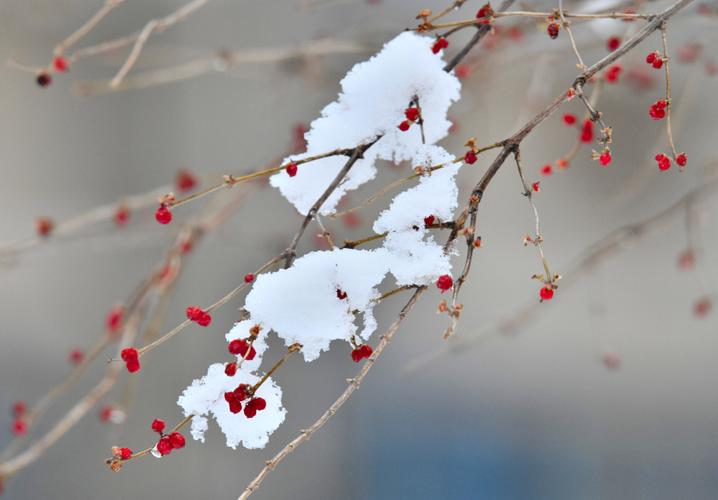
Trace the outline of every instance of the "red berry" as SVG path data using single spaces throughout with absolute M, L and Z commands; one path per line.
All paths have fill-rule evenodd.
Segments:
M 233 362 L 225 364 L 225 373 L 226 375 L 231 377 L 235 375 L 237 371 L 237 363 Z
M 456 77 L 460 80 L 463 80 L 469 77 L 471 73 L 471 67 L 467 64 L 458 64 L 455 69 L 455 73 Z
M 129 373 L 134 373 L 140 370 L 141 366 L 138 360 L 131 360 L 127 362 L 126 363 L 126 367 Z
M 50 218 L 44 217 L 38 217 L 35 221 L 35 225 L 37 234 L 41 237 L 45 237 L 49 236 L 54 228 L 54 222 Z
M 703 297 L 697 301 L 694 305 L 694 314 L 699 317 L 706 316 L 710 312 L 711 306 L 711 300 L 707 297 Z
M 655 160 L 657 161 L 659 170 L 663 171 L 668 170 L 671 166 L 671 161 L 669 157 L 662 153 L 660 153 L 655 156 Z
M 546 300 L 550 300 L 553 298 L 554 292 L 553 288 L 550 286 L 545 286 L 541 288 L 540 293 L 540 297 L 542 301 Z
M 83 362 L 84 356 L 84 351 L 81 349 L 77 348 L 75 349 L 74 349 L 69 353 L 68 358 L 69 362 L 74 365 L 78 365 Z
M 338 288 L 337 290 L 336 288 L 336 293 L 337 297 L 339 300 L 343 300 L 347 298 L 347 293 Z
M 170 454 L 173 448 L 172 442 L 171 442 L 169 437 L 164 436 L 157 442 L 156 446 L 157 450 L 162 456 Z
M 429 227 L 433 225 L 435 221 L 435 219 L 434 215 L 429 215 L 424 218 L 424 223 L 425 227 Z
M 164 430 L 166 426 L 166 424 L 163 420 L 159 419 L 154 419 L 151 424 L 151 429 L 156 432 L 161 434 Z
M 676 162 L 680 167 L 684 167 L 687 163 L 687 156 L 685 153 L 681 153 L 676 156 L 675 160 Z
M 611 66 L 606 70 L 604 74 L 606 81 L 610 83 L 614 83 L 618 81 L 618 78 L 623 68 L 618 64 L 616 64 Z
M 465 155 L 464 160 L 467 164 L 473 164 L 477 161 L 477 157 L 476 153 L 472 150 L 468 150 Z
M 36 83 L 41 87 L 45 87 L 49 86 L 52 82 L 52 78 L 49 73 L 44 72 L 42 72 L 37 75 L 36 79 Z
M 180 449 L 184 447 L 186 442 L 184 437 L 181 433 L 177 432 L 173 432 L 168 435 L 171 444 L 174 449 Z
M 265 410 L 266 406 L 266 402 L 265 398 L 257 397 L 253 399 L 252 398 L 251 402 L 255 408 L 259 411 Z
M 161 204 L 158 208 L 155 214 L 155 217 L 158 223 L 165 225 L 170 223 L 173 217 L 172 212 L 168 209 L 166 205 Z
M 123 447 L 119 449 L 119 458 L 123 460 L 128 460 L 132 455 L 133 454 L 131 449 L 126 447 Z
M 610 151 L 606 150 L 604 151 L 603 151 L 599 157 L 599 162 L 602 166 L 606 166 L 611 163 L 612 159 Z
M 186 310 L 186 315 L 188 319 L 204 327 L 208 326 L 211 322 L 212 319 L 210 314 L 205 311 L 197 306 L 188 306 Z
M 547 32 L 550 38 L 555 40 L 558 36 L 560 27 L 558 23 L 552 22 L 547 26 Z
M 658 57 L 653 61 L 652 66 L 655 69 L 660 69 L 663 65 L 664 62 L 662 58 L 660 57 Z
M 539 192 L 540 190 L 540 181 L 537 181 L 532 184 L 532 190 L 535 192 Z
M 593 141 L 594 133 L 594 127 L 593 122 L 589 119 L 585 119 L 582 126 L 580 138 L 581 142 L 585 143 L 589 143 Z
M 240 384 L 233 392 L 233 396 L 235 400 L 240 401 L 247 399 L 250 395 L 250 390 L 249 392 L 250 386 L 247 384 Z
M 542 175 L 546 176 L 550 176 L 553 172 L 553 167 L 549 164 L 547 164 L 543 166 L 540 171 Z
M 363 345 L 359 347 L 359 349 L 361 353 L 364 358 L 368 358 L 372 355 L 373 351 L 372 347 L 367 344 L 363 344 Z
M 26 412 L 27 408 L 26 403 L 23 401 L 19 400 L 14 402 L 12 408 L 12 412 L 13 416 L 17 417 L 21 416 Z
M 229 343 L 228 349 L 231 354 L 238 355 L 248 360 L 253 360 L 256 354 L 256 350 L 248 344 L 246 340 L 242 339 L 236 339 Z M 250 353 L 247 354 L 248 348 Z
M 196 176 L 191 172 L 187 170 L 182 169 L 177 172 L 175 180 L 175 184 L 179 192 L 184 192 L 192 190 L 198 183 Z
M 256 415 L 257 411 L 257 410 L 254 405 L 250 405 L 249 403 L 244 406 L 244 415 L 248 418 L 252 418 Z
M 651 105 L 649 109 L 649 116 L 654 120 L 659 120 L 663 119 L 666 115 L 666 111 L 667 103 L 664 99 L 660 99 Z
M 494 13 L 493 9 L 489 3 L 486 3 L 479 9 L 476 15 L 477 18 L 479 19 L 492 17 Z
M 105 324 L 107 329 L 110 333 L 115 333 L 119 328 L 122 322 L 123 317 L 124 313 L 124 306 L 116 306 L 107 315 Z
M 61 56 L 56 56 L 53 60 L 53 65 L 56 71 L 60 72 L 64 72 L 68 71 L 69 67 L 69 65 L 68 60 Z
M 614 37 L 610 37 L 607 41 L 607 50 L 611 52 L 615 51 L 621 44 L 621 40 L 619 37 L 613 36 Z
M 298 170 L 298 167 L 296 163 L 292 162 L 291 162 L 286 166 L 285 170 L 287 174 L 291 177 L 293 177 L 297 174 Z
M 128 221 L 130 216 L 130 212 L 128 206 L 122 205 L 116 209 L 113 217 L 114 221 L 117 226 L 121 226 L 125 225 Z
M 15 436 L 21 436 L 26 434 L 28 429 L 27 423 L 19 418 L 15 420 L 14 419 L 12 427 L 12 431 Z
M 416 121 L 419 117 L 420 111 L 419 113 L 419 108 L 415 107 L 410 107 L 405 110 L 405 116 L 408 120 L 412 122 Z
M 98 414 L 98 416 L 101 422 L 106 423 L 111 421 L 113 415 L 114 409 L 111 405 L 104 405 L 100 410 Z
M 363 358 L 359 348 L 352 350 L 351 355 L 352 360 L 356 363 L 360 362 Z
M 566 125 L 573 125 L 576 123 L 577 119 L 575 115 L 573 114 L 567 113 L 563 115 L 563 120 Z
M 432 47 L 432 51 L 435 55 L 436 54 L 441 50 L 448 47 L 449 43 L 447 39 L 443 37 L 439 37 L 435 42 Z
M 398 126 L 399 130 L 405 132 L 409 130 L 411 123 L 407 120 L 403 120 Z
M 441 291 L 443 293 L 452 288 L 453 284 L 453 280 L 451 276 L 447 274 L 439 277 L 436 282 L 436 285 Z
M 659 55 L 658 52 L 654 52 L 656 51 L 649 53 L 646 57 L 646 63 L 651 64 L 653 64 L 656 59 L 657 59 Z
M 253 282 L 255 278 L 254 274 L 250 273 L 244 276 L 244 281 L 245 283 L 249 283 Z
M 126 362 L 139 359 L 138 358 L 138 350 L 132 347 L 124 348 L 121 352 L 121 359 Z

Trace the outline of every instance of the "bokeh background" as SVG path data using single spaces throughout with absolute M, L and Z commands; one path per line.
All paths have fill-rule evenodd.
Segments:
M 679 209 L 659 230 L 642 235 L 576 278 L 510 335 L 492 332 L 491 325 L 511 320 L 537 300 L 538 284 L 528 278 L 541 270 L 534 249 L 522 246 L 522 237 L 533 230 L 533 217 L 512 164 L 508 163 L 488 190 L 480 209 L 479 231 L 484 243 L 463 293 L 465 307 L 458 335 L 448 343 L 441 338 L 447 319 L 435 313 L 440 294 L 428 292 L 355 396 L 323 430 L 277 468 L 256 494 L 257 498 L 709 499 L 718 497 L 718 394 L 714 389 L 718 345 L 715 313 L 699 318 L 692 312 L 696 300 L 716 292 L 716 200 L 707 195 L 688 212 Z M 412 22 L 420 7 L 445 7 L 446 1 L 276 0 L 262 2 L 215 0 L 187 20 L 150 40 L 134 71 L 141 72 L 212 55 L 219 49 L 291 48 L 321 37 L 354 44 L 356 51 L 237 67 L 166 85 L 88 97 L 77 96 L 73 83 L 113 77 L 127 51 L 82 61 L 45 90 L 36 86 L 32 74 L 0 66 L 0 234 L 7 243 L 32 234 L 34 217 L 45 214 L 59 220 L 171 182 L 180 167 L 203 175 L 246 172 L 263 166 L 285 151 L 295 125 L 310 122 L 337 93 L 343 73 Z M 564 126 L 557 113 L 524 143 L 523 156 L 529 179 L 543 181 L 536 201 L 541 214 L 546 252 L 555 271 L 564 272 L 586 248 L 620 226 L 649 218 L 710 178 L 715 155 L 716 77 L 710 75 L 715 53 L 716 15 L 700 15 L 695 4 L 669 24 L 673 56 L 689 42 L 701 45 L 694 62 L 673 64 L 677 148 L 688 152 L 689 168 L 659 173 L 652 156 L 667 149 L 664 126 L 647 119 L 646 108 L 662 94 L 661 73 L 648 70 L 642 58 L 660 45 L 656 34 L 625 59 L 621 82 L 607 87 L 598 105 L 614 131 L 613 164 L 602 170 L 584 147 L 568 169 L 542 179 L 538 170 L 571 149 L 578 133 Z M 115 443 L 142 449 L 154 438 L 148 423 L 157 416 L 173 423 L 181 417 L 175 402 L 182 389 L 225 353 L 224 334 L 236 319 L 240 298 L 218 312 L 209 331 L 187 330 L 150 356 L 124 425 L 101 424 L 94 410 L 39 460 L 7 482 L 5 499 L 236 498 L 265 461 L 332 403 L 356 368 L 343 344 L 308 366 L 295 358 L 277 375 L 289 416 L 264 450 L 229 450 L 213 422 L 205 444 L 194 443 L 162 460 L 146 458 L 112 474 L 103 463 Z M 23 253 L 0 270 L 0 445 L 10 442 L 10 407 L 17 398 L 33 403 L 69 372 L 67 353 L 75 346 L 88 346 L 102 331 L 105 311 L 126 297 L 161 258 L 180 224 L 159 227 L 147 209 L 119 231 L 110 221 Z M 522 24 L 522 40 L 496 36 L 467 60 L 462 100 L 450 110 L 457 127 L 443 145 L 457 154 L 471 135 L 482 145 L 506 137 L 569 85 L 577 70 L 565 33 L 552 42 L 536 23 Z M 228 222 L 195 249 L 182 276 L 165 325 L 167 330 L 180 321 L 187 303 L 209 304 L 236 286 L 244 274 L 286 246 L 301 218 L 272 188 L 259 188 Z M 86 20 L 102 3 L 98 0 L 1 0 L 0 5 L 0 57 L 46 65 L 55 44 Z M 178 0 L 127 3 L 113 12 L 81 45 L 131 33 L 182 5 Z M 588 62 L 604 56 L 607 36 L 631 29 L 625 22 L 576 24 L 577 43 Z M 357 226 L 326 220 L 337 240 L 367 236 L 372 219 L 390 200 L 386 197 L 360 213 Z M 51 410 L 37 430 L 40 434 L 101 376 L 108 351 L 75 389 Z M 350 207 L 389 181 L 407 174 L 410 166 L 384 166 L 378 179 L 345 203 Z M 694 271 L 681 271 L 675 262 L 687 245 L 686 220 L 692 220 L 698 258 Z M 463 197 L 490 162 L 490 153 L 462 172 Z M 403 301 L 396 296 L 377 309 L 383 326 L 389 325 Z M 607 354 L 620 357 L 621 368 L 611 371 L 601 360 Z M 457 20 L 473 15 L 479 3 L 469 0 Z M 648 12 L 664 8 L 666 2 L 646 2 L 638 7 Z M 202 204 L 176 210 L 180 223 Z M 553 2 L 526 2 L 525 8 L 553 8 Z M 577 8 L 609 8 L 615 3 L 591 2 Z M 120 399 L 125 377 L 105 402 Z M 571 102 L 564 110 L 582 114 L 580 102 Z M 314 225 L 301 249 L 312 250 Z M 716 13 L 716 2 L 702 2 Z

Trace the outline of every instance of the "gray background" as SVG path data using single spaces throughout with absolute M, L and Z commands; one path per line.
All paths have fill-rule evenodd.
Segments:
M 445 318 L 435 315 L 438 293 L 427 294 L 357 394 L 319 434 L 271 474 L 256 498 L 716 498 L 718 458 L 715 313 L 699 321 L 691 315 L 692 302 L 702 293 L 697 274 L 710 294 L 715 291 L 715 200 L 703 204 L 704 256 L 696 273 L 679 272 L 674 262 L 686 243 L 682 217 L 608 261 L 543 307 L 539 316 L 515 338 L 498 337 L 409 371 L 409 363 L 428 352 L 442 349 Z M 283 150 L 294 124 L 311 121 L 336 94 L 340 77 L 363 55 L 334 55 L 303 64 L 242 68 L 161 87 L 82 99 L 71 93 L 72 81 L 113 76 L 125 53 L 86 60 L 45 90 L 34 85 L 31 75 L 0 66 L 0 209 L 3 241 L 30 234 L 36 214 L 65 218 L 106 202 L 166 184 L 183 165 L 201 173 L 243 172 L 263 165 Z M 101 425 L 92 413 L 37 462 L 9 482 L 5 499 L 235 498 L 268 458 L 333 401 L 356 368 L 345 349 L 336 349 L 308 366 L 293 359 L 278 376 L 289 416 L 264 451 L 229 450 L 213 423 L 204 445 L 195 443 L 163 460 L 141 460 L 112 475 L 103 464 L 111 445 L 121 443 L 140 449 L 152 439 L 149 422 L 156 417 L 177 421 L 176 395 L 225 351 L 224 338 L 242 301 L 235 301 L 217 314 L 209 332 L 186 331 L 155 353 L 143 372 L 137 399 L 124 427 Z M 661 93 L 660 85 L 641 93 L 624 84 L 608 88 L 599 106 L 615 131 L 614 164 L 598 169 L 585 147 L 568 170 L 543 181 L 538 201 L 549 260 L 560 273 L 582 249 L 618 226 L 650 216 L 704 181 L 705 165 L 715 158 L 715 78 L 706 77 L 702 64 L 716 53 L 708 36 L 716 17 L 697 17 L 693 6 L 671 24 L 671 47 L 693 39 L 707 44 L 699 63 L 674 66 L 677 147 L 689 153 L 688 170 L 659 173 L 651 157 L 666 148 L 663 126 L 648 120 L 646 109 Z M 75 345 L 88 345 L 101 329 L 106 309 L 126 296 L 161 256 L 174 228 L 158 228 L 149 211 L 135 216 L 129 227 L 118 233 L 109 223 L 24 255 L 15 266 L 1 270 L 0 444 L 10 441 L 9 407 L 16 398 L 34 401 L 69 370 L 65 355 Z M 215 1 L 186 21 L 150 41 L 136 69 L 154 68 L 208 54 L 218 48 L 280 47 L 324 36 L 363 42 L 375 48 L 409 24 L 420 7 L 442 7 L 446 2 L 385 1 L 374 6 L 360 1 L 337 1 L 317 9 L 301 9 L 301 1 Z M 467 136 L 475 135 L 482 145 L 505 137 L 568 86 L 577 70 L 564 33 L 555 43 L 529 25 L 524 44 L 507 44 L 501 51 L 477 51 L 472 76 L 464 82 L 463 100 L 450 110 L 460 127 L 444 146 L 458 154 Z M 463 295 L 466 306 L 458 336 L 469 339 L 478 329 L 536 299 L 538 286 L 528 278 L 540 269 L 534 251 L 521 245 L 523 235 L 532 231 L 533 219 L 514 170 L 508 162 L 483 200 L 479 226 L 484 242 Z M 165 327 L 177 324 L 187 303 L 209 303 L 233 288 L 246 272 L 286 245 L 300 218 L 276 192 L 267 188 L 196 250 L 182 279 Z M 101 2 L 73 0 L 0 1 L 0 62 L 12 57 L 44 64 L 52 46 L 90 16 Z M 531 179 L 539 179 L 538 168 L 571 148 L 574 137 L 555 115 L 524 143 L 523 157 Z M 180 6 L 180 1 L 129 2 L 114 12 L 83 44 L 123 35 Z M 604 56 L 604 36 L 577 26 L 578 41 L 588 62 Z M 350 230 L 333 223 L 338 238 L 363 236 L 385 199 L 362 214 L 364 227 Z M 490 154 L 462 172 L 463 195 L 488 165 Z M 660 45 L 653 35 L 624 64 L 641 68 L 644 55 Z M 598 358 L 607 351 L 619 353 L 624 363 L 619 372 L 607 372 Z M 387 326 L 402 301 L 397 297 L 379 308 L 379 319 Z M 71 394 L 77 398 L 102 372 L 98 365 Z M 387 167 L 365 194 L 402 173 Z M 70 406 L 67 398 L 48 414 L 47 424 Z M 471 16 L 479 3 L 469 2 L 460 18 Z M 653 11 L 666 4 L 651 1 L 645 9 Z M 578 101 L 565 108 L 581 114 Z

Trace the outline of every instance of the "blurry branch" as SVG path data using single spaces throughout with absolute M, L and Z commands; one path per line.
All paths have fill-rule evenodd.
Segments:
M 78 95 L 89 96 L 111 92 L 138 89 L 162 85 L 182 81 L 213 72 L 224 72 L 230 69 L 252 64 L 268 64 L 307 59 L 334 54 L 352 54 L 368 52 L 369 47 L 355 42 L 327 38 L 304 43 L 297 46 L 249 49 L 236 51 L 219 50 L 215 55 L 160 69 L 143 72 L 120 80 L 78 81 L 73 88 Z
M 718 164 L 712 165 L 713 175 L 701 185 L 690 191 L 673 204 L 643 220 L 623 226 L 601 237 L 579 254 L 572 265 L 567 266 L 562 282 L 562 287 L 564 291 L 583 277 L 592 273 L 602 263 L 617 254 L 628 249 L 633 244 L 655 231 L 664 227 L 677 216 L 683 215 L 686 210 L 708 197 L 715 196 L 718 191 Z M 465 336 L 451 342 L 442 348 L 415 359 L 406 366 L 405 372 L 413 372 L 448 354 L 463 354 L 478 346 L 483 339 L 495 334 L 514 334 L 531 323 L 540 312 L 545 310 L 538 301 L 532 300 L 531 302 L 486 325 L 473 334 Z

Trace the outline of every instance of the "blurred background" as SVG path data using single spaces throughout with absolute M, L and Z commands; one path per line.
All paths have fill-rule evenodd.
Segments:
M 597 105 L 614 131 L 613 164 L 601 169 L 583 146 L 567 168 L 542 177 L 539 170 L 573 149 L 579 132 L 562 124 L 561 112 L 584 114 L 580 101 L 569 103 L 525 141 L 522 153 L 529 181 L 542 180 L 537 198 L 548 261 L 566 280 L 552 301 L 538 305 L 538 284 L 529 277 L 542 270 L 534 249 L 522 246 L 523 235 L 533 233 L 533 216 L 511 162 L 497 176 L 481 204 L 478 231 L 484 241 L 462 294 L 465 307 L 456 337 L 443 341 L 446 317 L 435 314 L 440 294 L 427 292 L 360 389 L 327 426 L 271 473 L 256 498 L 707 499 L 718 497 L 718 396 L 712 385 L 717 373 L 716 311 L 695 311 L 696 304 L 716 300 L 716 190 L 678 208 L 585 267 L 575 265 L 588 248 L 624 225 L 648 220 L 710 180 L 715 168 L 717 2 L 701 2 L 675 17 L 669 25 L 677 149 L 689 155 L 687 170 L 658 172 L 653 155 L 668 151 L 664 123 L 649 120 L 646 108 L 663 94 L 663 73 L 644 64 L 645 54 L 661 47 L 655 33 L 625 59 L 618 84 L 605 85 Z M 89 96 L 78 95 L 78 83 L 112 78 L 127 56 L 127 49 L 80 61 L 46 88 L 37 87 L 34 74 L 0 65 L 0 233 L 5 244 L 33 235 L 36 216 L 64 220 L 99 206 L 172 183 L 180 167 L 212 180 L 224 173 L 243 173 L 271 164 L 296 142 L 296 126 L 309 123 L 335 97 L 344 73 L 414 21 L 420 7 L 442 9 L 449 1 L 276 0 L 269 2 L 214 0 L 185 20 L 149 40 L 131 75 L 213 57 L 220 49 L 242 53 L 265 48 L 259 58 L 283 60 L 234 65 L 181 81 Z M 309 365 L 293 358 L 277 375 L 289 416 L 264 450 L 229 449 L 213 421 L 204 444 L 191 441 L 185 449 L 159 461 L 148 456 L 112 474 L 104 463 L 116 443 L 141 450 L 155 439 L 148 426 L 153 417 L 178 422 L 177 394 L 226 353 L 224 335 L 238 318 L 239 297 L 217 312 L 208 331 L 190 328 L 153 353 L 143 369 L 125 421 L 120 426 L 100 421 L 99 407 L 122 400 L 126 374 L 104 400 L 36 462 L 6 482 L 5 499 L 236 498 L 268 459 L 331 404 L 357 369 L 343 344 Z M 103 331 L 105 313 L 124 299 L 161 259 L 183 222 L 202 207 L 202 202 L 175 210 L 176 224 L 157 226 L 151 208 L 136 212 L 122 229 L 108 220 L 21 252 L 0 268 L 0 446 L 10 443 L 13 401 L 35 402 L 72 370 L 66 358 L 73 348 L 90 346 Z M 449 111 L 457 126 L 442 145 L 458 155 L 471 135 L 484 145 L 506 137 L 569 86 L 578 70 L 565 33 L 551 41 L 541 23 L 505 22 L 461 66 L 462 100 Z M 229 219 L 192 250 L 172 300 L 162 331 L 182 321 L 187 303 L 209 304 L 236 286 L 245 274 L 286 247 L 301 218 L 277 192 L 260 182 Z M 101 7 L 101 0 L 1 0 L 0 5 L 0 58 L 47 66 L 54 46 Z M 132 33 L 182 6 L 181 0 L 123 3 L 77 46 L 84 46 Z M 637 29 L 627 22 L 574 23 L 578 46 L 589 65 L 605 55 L 607 39 Z M 386 196 L 348 220 L 324 220 L 337 241 L 368 236 L 374 216 L 391 200 Z M 109 349 L 67 395 L 54 405 L 35 430 L 39 436 L 102 376 Z M 378 180 L 351 194 L 342 207 L 351 207 L 392 180 L 409 174 L 410 165 L 383 166 Z M 489 153 L 461 172 L 462 200 L 493 158 Z M 398 295 L 376 308 L 381 325 L 388 326 L 406 298 Z M 584 10 L 625 8 L 628 2 L 566 3 Z M 471 0 L 450 20 L 471 18 L 480 4 Z M 328 50 L 309 56 L 301 48 L 320 40 Z M 317 244 L 313 225 L 300 249 L 309 252 Z M 631 4 L 646 12 L 660 11 L 667 2 Z M 556 3 L 529 2 L 516 8 L 553 9 Z M 684 251 L 693 250 L 693 268 L 678 265 Z M 447 51 L 451 56 L 470 33 L 461 33 Z M 274 338 L 267 364 L 283 352 Z

